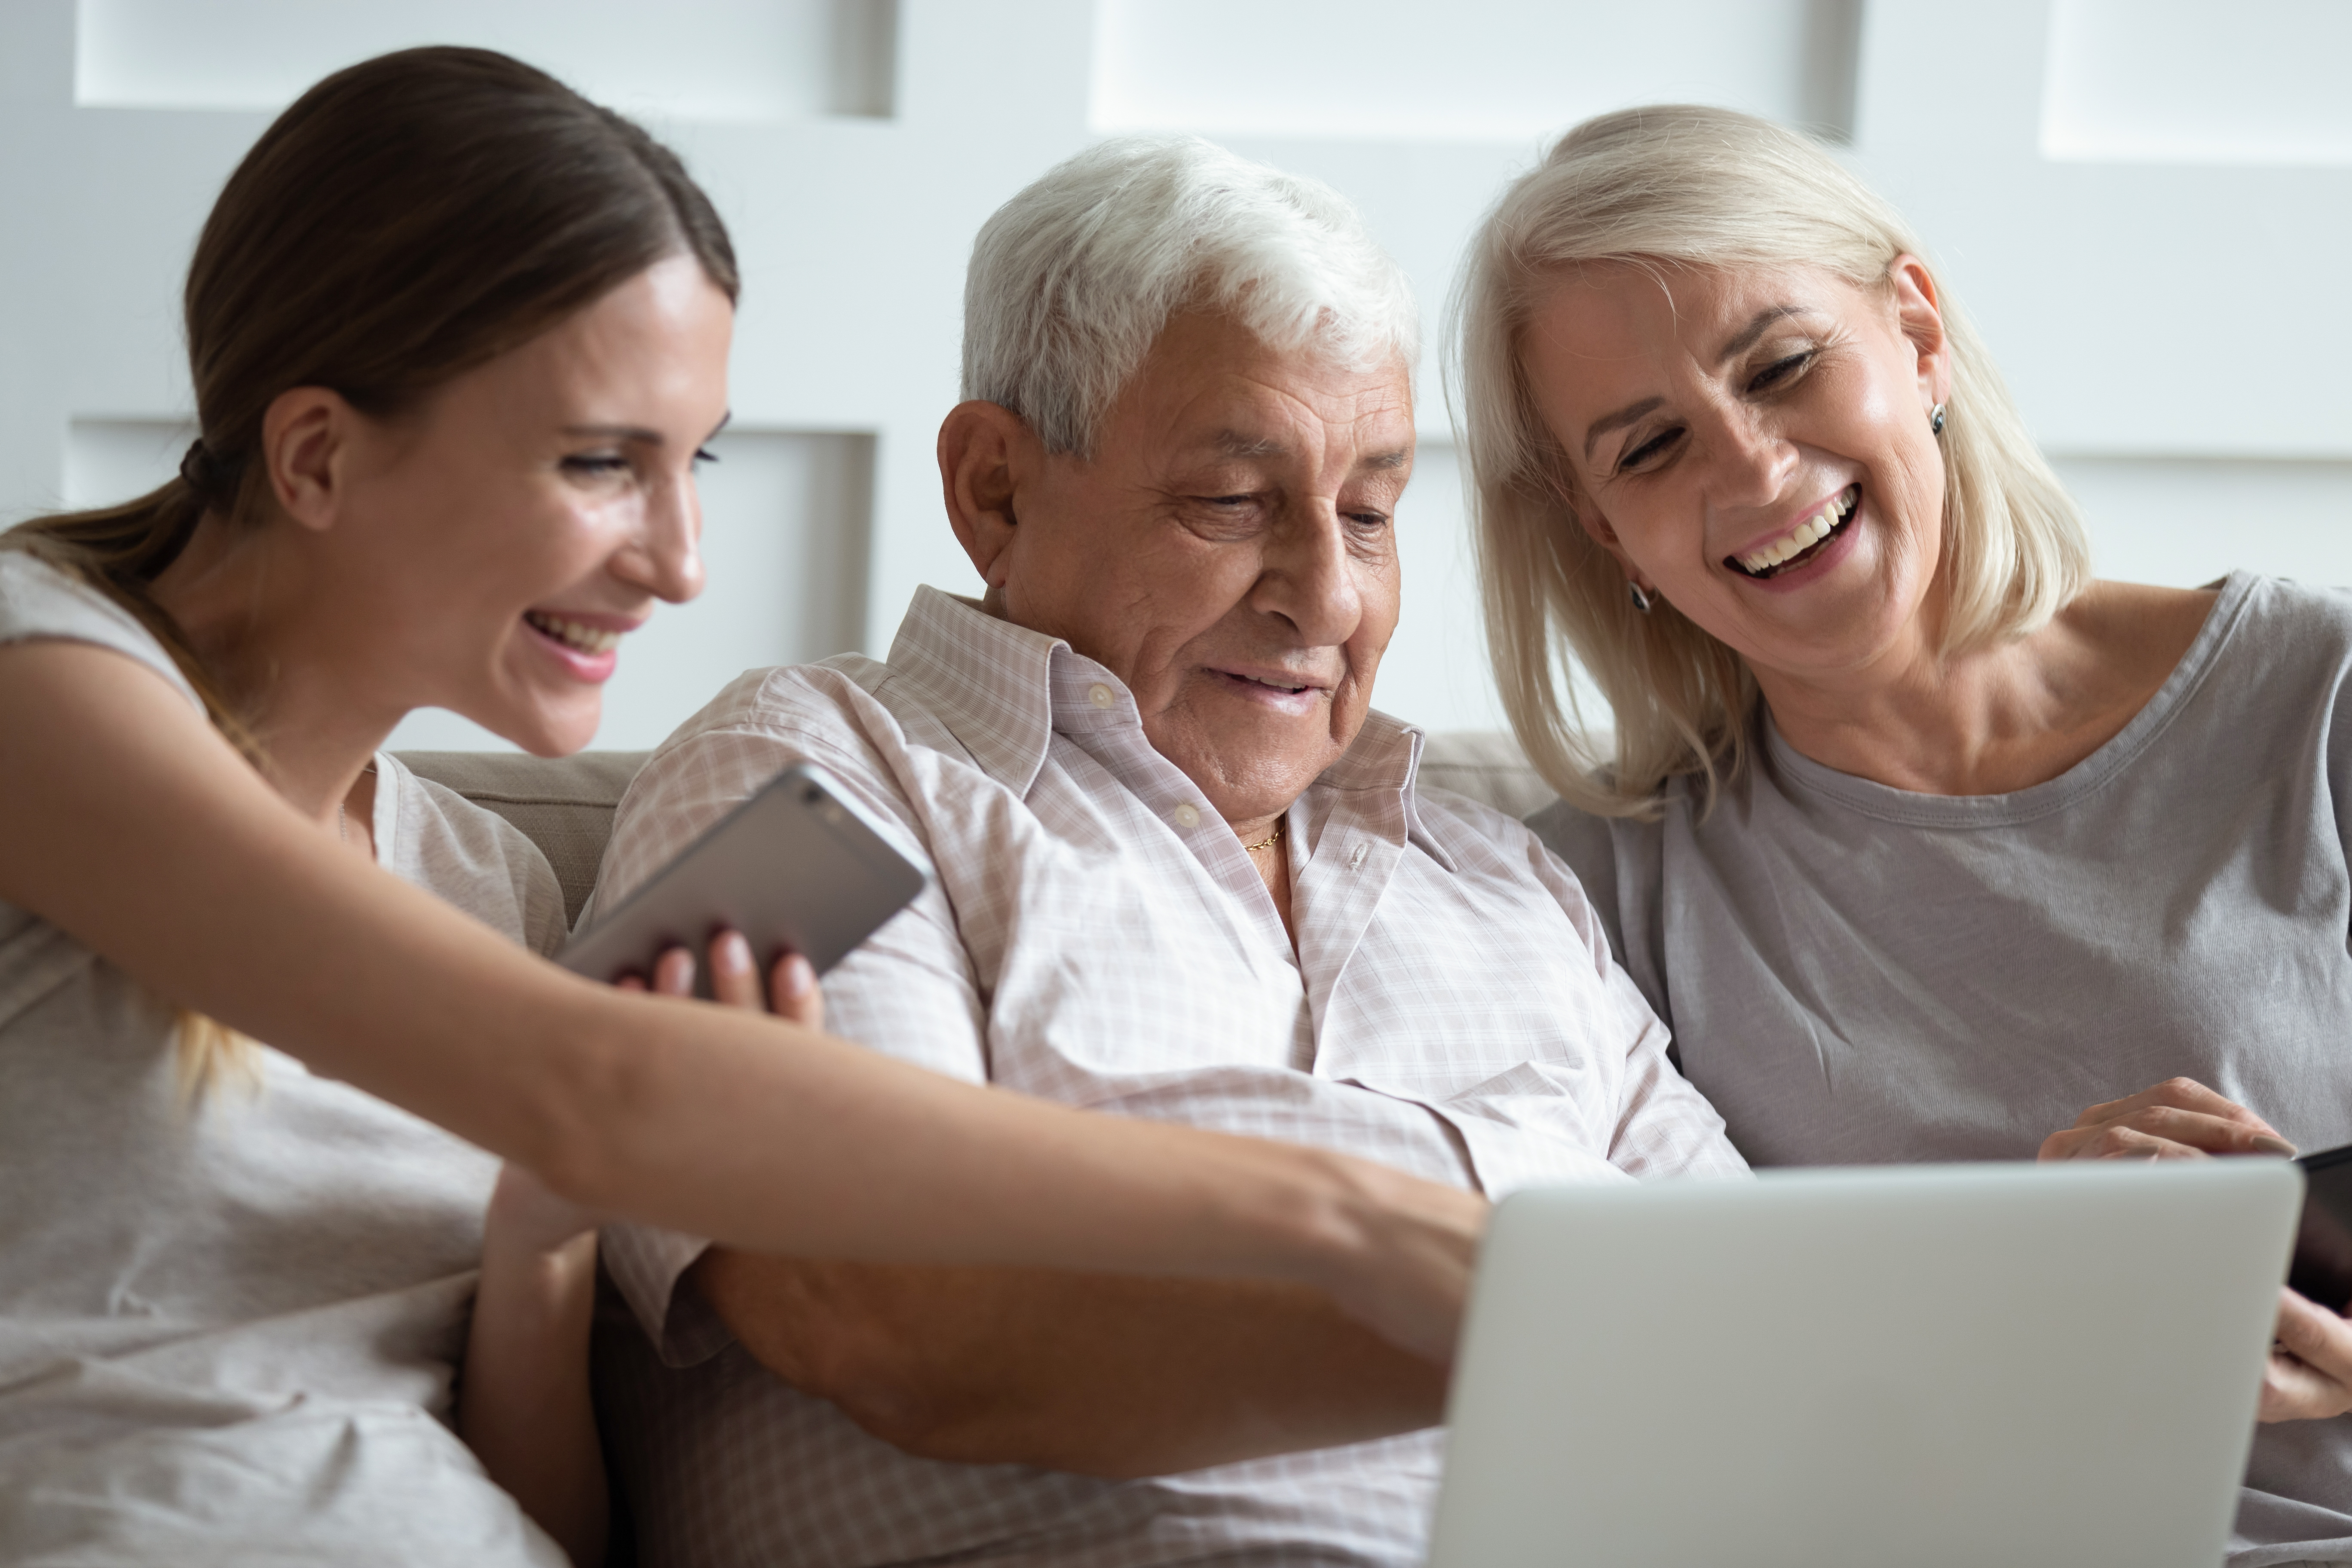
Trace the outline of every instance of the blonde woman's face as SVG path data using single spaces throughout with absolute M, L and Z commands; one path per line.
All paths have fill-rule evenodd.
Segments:
M 1540 414 L 1572 465 L 1581 522 L 1638 583 L 1747 658 L 1770 696 L 1777 678 L 1838 684 L 1933 647 L 1945 471 L 1928 411 L 1946 397 L 1949 369 L 1931 279 L 1910 257 L 1897 259 L 1889 289 L 1864 290 L 1821 268 L 1648 271 L 1622 264 L 1591 265 L 1562 281 L 1533 314 L 1520 352 Z

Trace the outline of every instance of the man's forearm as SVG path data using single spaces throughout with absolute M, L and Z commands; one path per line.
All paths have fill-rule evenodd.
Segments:
M 797 1389 L 836 1404 L 865 1429 L 921 1457 L 971 1463 L 1016 1462 L 1115 1478 L 1162 1473 L 1387 1436 L 1435 1424 L 1442 1416 L 1446 1376 L 1441 1368 L 1394 1348 L 1305 1288 L 1266 1284 L 1139 1279 L 1042 1270 L 903 1268 L 778 1258 L 719 1249 L 698 1263 L 693 1279 L 751 1354 Z

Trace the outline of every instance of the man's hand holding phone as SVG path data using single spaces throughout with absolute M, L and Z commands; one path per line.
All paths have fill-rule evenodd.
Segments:
M 763 1008 L 803 1026 L 820 1029 L 824 1026 L 822 993 L 813 966 L 800 953 L 788 952 L 780 956 L 766 975 L 764 990 L 748 942 L 737 931 L 723 929 L 713 935 L 707 954 L 714 996 L 720 1004 L 757 1010 Z M 619 988 L 684 998 L 695 995 L 698 963 L 693 954 L 685 947 L 671 947 L 656 958 L 650 986 L 646 977 L 630 973 L 614 982 Z

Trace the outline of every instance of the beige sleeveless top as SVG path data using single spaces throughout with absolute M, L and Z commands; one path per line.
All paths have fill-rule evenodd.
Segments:
M 562 1554 L 486 1477 L 447 1425 L 496 1158 L 422 1121 L 265 1047 L 258 1090 L 218 1086 L 193 1110 L 178 1100 L 170 1005 L 37 915 L 0 903 L 0 1563 L 561 1563 Z M 544 858 L 515 828 L 380 754 L 373 824 L 381 863 L 515 941 L 549 952 L 563 936 L 562 895 Z M 163 650 L 134 620 L 93 589 L 19 552 L 0 550 L 0 642 L 57 637 L 98 644 L 138 661 L 196 700 Z

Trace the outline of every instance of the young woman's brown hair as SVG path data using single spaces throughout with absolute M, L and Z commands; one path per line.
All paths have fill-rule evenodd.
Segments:
M 740 283 L 725 226 L 676 156 L 636 126 L 529 65 L 488 50 L 439 47 L 390 53 L 320 81 L 276 121 L 232 174 L 199 237 L 185 287 L 185 328 L 200 433 L 173 480 L 121 505 L 33 519 L 0 535 L 0 546 L 23 549 L 91 583 L 139 619 L 173 656 L 222 730 L 266 772 L 266 738 L 251 734 L 184 634 L 149 592 L 209 510 L 236 526 L 258 521 L 271 502 L 256 458 L 266 409 L 293 386 L 325 386 L 370 416 L 394 416 L 432 388 L 530 339 L 669 254 L 688 253 L 731 301 Z M 228 1032 L 192 1013 L 182 1017 L 180 1069 L 190 1091 L 241 1053 Z

